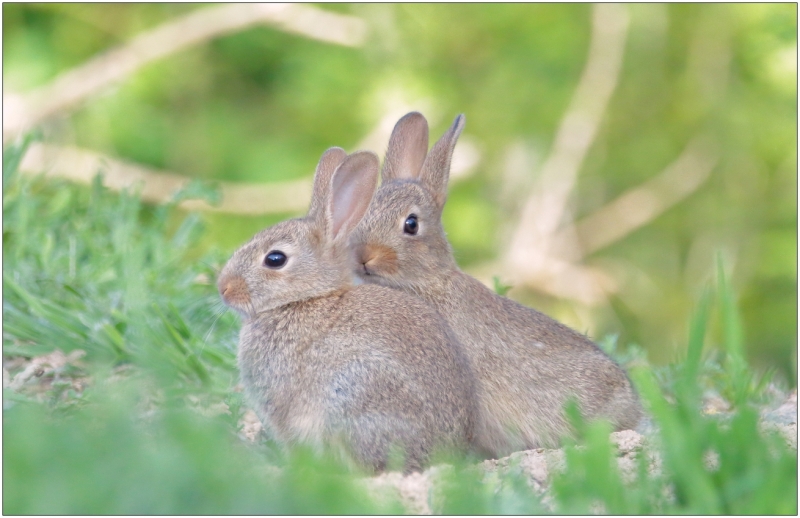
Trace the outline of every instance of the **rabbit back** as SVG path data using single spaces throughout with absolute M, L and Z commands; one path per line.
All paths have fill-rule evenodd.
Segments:
M 586 419 L 604 417 L 617 429 L 635 428 L 641 416 L 638 400 L 626 373 L 588 338 L 537 311 L 495 294 L 472 277 L 459 273 L 451 279 L 447 295 L 430 299 L 431 303 L 456 331 L 457 338 L 472 361 L 472 367 L 479 382 L 478 390 L 482 429 L 478 433 L 484 448 L 499 455 L 520 449 L 556 446 L 560 438 L 572 432 L 563 411 L 565 404 L 573 397 Z

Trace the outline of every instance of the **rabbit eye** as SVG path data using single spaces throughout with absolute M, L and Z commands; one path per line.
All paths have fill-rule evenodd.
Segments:
M 404 227 L 404 231 L 406 234 L 415 235 L 417 234 L 419 226 L 416 214 L 412 214 L 405 220 Z
M 265 258 L 264 263 L 266 267 L 273 268 L 280 268 L 284 266 L 287 260 L 286 256 L 282 251 L 273 250 L 268 253 Z

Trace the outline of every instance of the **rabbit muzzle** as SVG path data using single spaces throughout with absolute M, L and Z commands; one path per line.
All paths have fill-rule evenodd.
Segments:
M 357 246 L 355 250 L 359 275 L 369 276 L 372 275 L 391 275 L 398 271 L 397 259 L 398 260 L 396 252 L 391 248 L 383 245 L 375 244 L 362 244 Z
M 233 275 L 222 275 L 218 281 L 218 290 L 225 304 L 236 309 L 242 309 L 250 303 L 250 295 L 245 281 L 242 277 Z

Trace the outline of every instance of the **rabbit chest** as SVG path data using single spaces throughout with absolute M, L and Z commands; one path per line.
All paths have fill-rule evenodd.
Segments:
M 319 325 L 304 325 L 284 319 L 279 315 L 262 315 L 246 324 L 242 328 L 237 359 L 242 383 L 247 397 L 265 427 L 278 440 L 320 443 L 325 435 L 327 426 L 325 405 L 326 387 L 330 384 L 325 366 L 329 360 L 321 350 Z

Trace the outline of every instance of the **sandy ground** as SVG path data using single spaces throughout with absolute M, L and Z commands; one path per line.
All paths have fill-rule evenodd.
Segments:
M 484 461 L 478 465 L 486 477 L 493 473 L 503 473 L 510 469 L 522 469 L 527 476 L 529 485 L 542 499 L 542 504 L 554 511 L 548 492 L 551 472 L 564 469 L 564 453 L 562 449 L 536 449 L 513 453 L 508 457 Z M 433 481 L 445 467 L 434 466 L 422 473 L 416 473 L 405 476 L 397 472 L 390 472 L 364 480 L 366 485 L 380 494 L 392 494 L 398 497 L 409 514 L 432 514 L 431 499 L 434 489 Z M 617 448 L 617 461 L 624 481 L 635 479 L 638 454 L 648 455 L 648 469 L 651 474 L 660 473 L 661 461 L 658 455 L 646 447 L 652 436 L 632 430 L 611 433 L 610 439 Z M 797 449 L 797 391 L 793 390 L 779 407 L 761 413 L 761 429 L 766 430 L 778 430 L 792 448 Z M 705 410 L 709 413 L 721 413 L 712 401 Z M 704 459 L 711 466 L 716 460 L 712 455 Z

